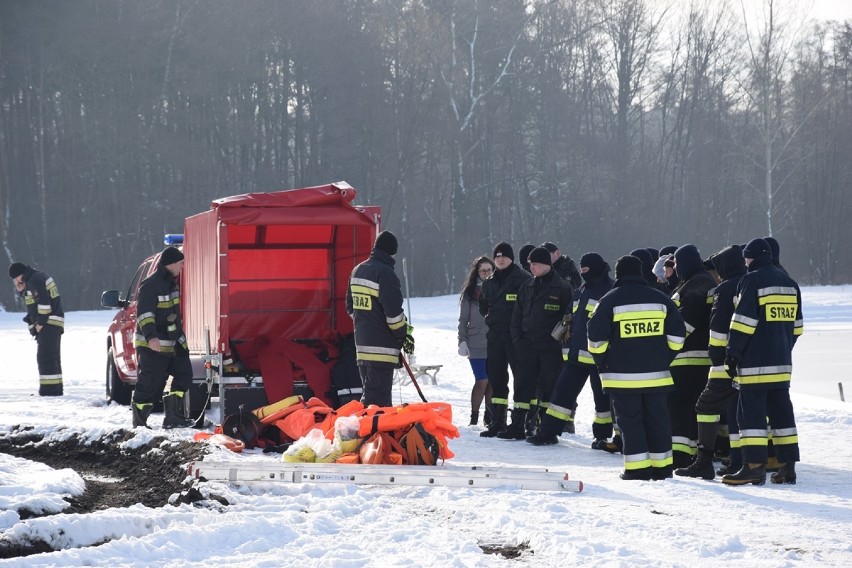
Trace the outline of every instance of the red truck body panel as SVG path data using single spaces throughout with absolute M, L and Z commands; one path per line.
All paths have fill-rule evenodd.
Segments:
M 245 368 L 261 371 L 270 401 L 288 390 L 282 383 L 292 379 L 292 363 L 299 363 L 299 347 L 320 341 L 334 341 L 338 334 L 352 333 L 352 322 L 345 310 L 345 298 L 349 277 L 354 266 L 368 257 L 380 225 L 380 207 L 350 205 L 356 193 L 347 183 L 340 183 L 286 191 L 238 195 L 213 201 L 209 210 L 186 219 L 184 247 L 185 261 L 182 285 L 184 326 L 191 352 L 204 353 L 209 338 L 211 350 L 239 360 Z

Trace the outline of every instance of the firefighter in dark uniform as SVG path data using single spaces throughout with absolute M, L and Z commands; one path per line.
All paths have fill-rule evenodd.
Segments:
M 521 285 L 512 316 L 510 331 L 518 359 L 519 375 L 515 382 L 514 401 L 510 425 L 497 434 L 497 438 L 522 440 L 533 433 L 538 413 L 546 411 L 550 398 L 562 365 L 562 344 L 550 334 L 553 330 L 566 316 L 570 316 L 572 307 L 572 292 L 570 284 L 552 269 L 550 252 L 541 246 L 532 250 L 529 256 L 530 266 L 533 277 Z
M 657 289 L 649 286 L 643 276 L 641 259 L 624 255 L 616 261 L 615 273 L 616 281 L 612 290 L 601 298 L 588 323 L 588 346 L 599 371 L 604 390 L 610 395 L 623 442 L 624 471 L 620 478 L 627 480 L 664 479 L 672 476 L 672 441 L 667 402 L 673 383 L 669 366 L 675 354 L 683 347 L 686 331 L 684 321 L 673 301 Z
M 675 470 L 675 475 L 712 480 L 715 476 L 713 464 L 714 450 L 722 412 L 727 413 L 730 447 L 730 461 L 728 468 L 730 472 L 737 472 L 741 466 L 739 446 L 739 431 L 736 420 L 736 410 L 739 393 L 733 386 L 733 381 L 724 368 L 725 350 L 727 346 L 731 320 L 734 309 L 734 299 L 739 281 L 746 271 L 740 245 L 732 245 L 709 257 L 721 281 L 713 291 L 713 302 L 710 319 L 709 355 L 711 363 L 707 384 L 696 404 L 698 447 L 695 459 L 688 467 Z
M 557 437 L 569 424 L 573 426 L 577 398 L 588 378 L 591 384 L 595 405 L 595 417 L 592 428 L 595 448 L 613 434 L 613 423 L 609 396 L 603 392 L 599 375 L 594 365 L 594 360 L 589 352 L 586 329 L 588 318 L 595 308 L 600 298 L 612 288 L 613 282 L 609 275 L 610 267 L 598 253 L 592 252 L 583 255 L 580 260 L 580 272 L 584 282 L 572 307 L 571 335 L 566 345 L 567 351 L 556 385 L 550 398 L 550 405 L 541 420 L 537 432 L 526 441 L 534 445 L 557 444 Z
M 772 483 L 796 484 L 795 462 L 800 460 L 796 424 L 789 391 L 792 368 L 792 350 L 803 329 L 801 294 L 797 283 L 773 264 L 769 245 L 762 239 L 754 239 L 748 243 L 743 252 L 748 272 L 739 282 L 735 309 L 731 324 L 725 362 L 726 369 L 740 390 L 738 418 L 743 466 L 739 472 L 723 476 L 723 483 L 731 485 L 751 484 L 760 485 L 765 484 L 765 466 L 767 459 L 767 416 L 772 428 L 772 438 L 780 468 L 771 478 Z
M 37 340 L 37 362 L 39 373 L 39 396 L 63 396 L 63 381 L 61 361 L 61 338 L 64 331 L 64 314 L 58 289 L 54 279 L 43 272 L 16 261 L 9 266 L 9 275 L 14 281 L 17 292 L 24 298 L 27 314 L 23 319 L 28 325 L 30 334 Z
M 137 307 L 137 325 L 135 340 L 138 362 L 138 376 L 131 403 L 133 427 L 147 427 L 147 421 L 156 400 L 162 397 L 165 415 L 162 426 L 167 429 L 192 426 L 194 421 L 184 417 L 185 397 L 192 384 L 192 370 L 186 338 L 182 327 L 179 280 L 184 262 L 184 255 L 179 249 L 170 246 L 165 248 L 160 255 L 156 271 L 142 282 L 139 289 Z M 172 377 L 169 393 L 163 394 L 169 376 Z
M 697 420 L 695 406 L 707 383 L 710 364 L 708 351 L 709 341 L 709 324 L 713 298 L 712 291 L 716 283 L 705 267 L 696 245 L 688 244 L 680 247 L 674 253 L 675 267 L 680 283 L 672 296 L 686 324 L 687 334 L 684 346 L 672 363 L 672 374 L 675 389 L 669 398 L 669 413 L 672 425 L 674 468 L 686 467 L 693 461 L 697 448 Z
M 392 406 L 392 388 L 394 371 L 400 364 L 401 351 L 405 343 L 407 352 L 413 352 L 413 340 L 402 306 L 403 302 L 400 281 L 394 270 L 394 256 L 398 249 L 398 240 L 391 231 L 382 231 L 377 237 L 369 258 L 355 267 L 351 275 L 346 296 L 346 310 L 354 320 L 354 333 L 356 348 L 356 360 L 363 385 L 362 401 L 365 405 Z
M 516 390 L 519 377 L 518 362 L 510 331 L 510 325 L 519 289 L 523 283 L 530 279 L 531 275 L 514 263 L 514 251 L 508 243 L 500 242 L 493 248 L 493 259 L 497 270 L 483 283 L 479 301 L 479 309 L 485 320 L 488 330 L 486 335 L 487 345 L 486 369 L 492 389 L 492 422 L 486 430 L 480 433 L 480 437 L 494 437 L 506 427 L 506 420 L 509 398 L 509 368 L 511 368 Z
M 569 283 L 573 291 L 577 291 L 582 284 L 581 276 L 574 262 L 570 257 L 561 254 L 559 247 L 555 243 L 547 241 L 539 246 L 547 249 L 551 256 L 551 263 L 553 270 Z

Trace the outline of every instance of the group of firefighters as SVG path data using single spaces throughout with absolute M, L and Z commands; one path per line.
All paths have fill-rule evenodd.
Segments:
M 587 380 L 591 382 L 595 404 L 592 447 L 624 454 L 623 480 L 661 480 L 676 475 L 711 480 L 717 475 L 712 462 L 721 419 L 727 417 L 730 451 L 728 465 L 719 470 L 725 485 L 765 484 L 769 446 L 773 446 L 779 466 L 770 481 L 794 485 L 799 451 L 794 415 L 789 393 L 793 347 L 803 328 L 800 289 L 778 262 L 778 244 L 772 237 L 755 239 L 744 246 L 731 245 L 703 261 L 696 245 L 636 250 L 616 260 L 614 282 L 609 276 L 609 266 L 598 253 L 585 253 L 580 260 L 581 286 L 573 288 L 570 283 L 571 258 L 561 256 L 553 242 L 532 249 L 520 262 L 529 262 L 529 273 L 515 264 L 512 247 L 503 241 L 493 248 L 496 271 L 482 285 L 479 307 L 487 325 L 487 371 L 493 395 L 490 401 L 490 421 L 480 436 L 527 441 L 535 445 L 552 445 L 563 431 L 572 432 L 578 396 Z M 509 368 L 515 381 L 510 422 L 507 426 Z
M 490 400 L 486 400 L 486 427 L 481 437 L 525 441 L 539 446 L 556 444 L 561 433 L 573 431 L 578 396 L 587 381 L 591 383 L 595 406 L 592 448 L 623 453 L 623 480 L 661 480 L 675 475 L 714 480 L 714 451 L 723 416 L 727 419 L 730 463 L 719 472 L 725 485 L 765 484 L 769 448 L 773 448 L 780 467 L 770 478 L 773 483 L 796 484 L 795 462 L 800 461 L 797 433 L 789 392 L 793 346 L 803 329 L 800 289 L 778 262 L 779 244 L 771 237 L 754 239 L 744 246 L 732 245 L 703 260 L 696 245 L 635 250 L 616 261 L 613 281 L 608 263 L 594 251 L 580 257 L 579 268 L 551 242 L 522 248 L 518 265 L 511 245 L 502 241 L 493 248 L 493 270 L 482 270 L 477 307 L 487 327 L 485 364 Z M 412 330 L 403 312 L 401 286 L 393 268 L 399 242 L 389 230 L 379 233 L 370 257 L 352 270 L 345 304 L 354 321 L 356 359 L 363 386 L 362 403 L 390 407 L 393 376 L 404 352 L 413 351 Z M 142 284 L 139 295 L 136 347 L 139 353 L 139 376 L 132 403 L 133 426 L 147 426 L 147 419 L 168 375 L 174 377 L 165 401 L 165 428 L 191 425 L 179 410 L 192 376 L 181 326 L 178 281 L 184 258 L 179 250 L 168 246 L 161 255 L 157 271 Z M 56 283 L 45 274 L 16 261 L 8 270 L 27 306 L 26 321 L 39 344 L 40 395 L 62 395 L 62 374 L 58 346 L 65 320 Z M 509 414 L 509 369 L 513 379 L 512 409 Z M 471 356 L 465 339 L 458 352 Z

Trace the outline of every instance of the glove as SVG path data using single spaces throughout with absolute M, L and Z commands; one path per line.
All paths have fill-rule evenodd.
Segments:
M 737 370 L 739 363 L 739 358 L 734 356 L 729 356 L 725 357 L 724 363 L 724 367 L 726 372 L 731 379 L 737 376 Z
M 410 355 L 414 353 L 415 348 L 415 344 L 414 339 L 412 334 L 413 330 L 413 326 L 408 325 L 406 335 L 402 343 L 402 349 L 406 354 Z
M 470 351 L 467 342 L 462 341 L 459 345 L 458 350 L 458 354 L 463 357 L 469 357 L 470 355 Z

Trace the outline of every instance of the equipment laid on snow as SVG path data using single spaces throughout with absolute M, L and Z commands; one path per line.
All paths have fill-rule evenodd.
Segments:
M 297 483 L 349 483 L 359 485 L 382 485 L 493 488 L 579 492 L 583 489 L 582 481 L 570 480 L 567 473 L 540 468 L 499 468 L 474 466 L 470 467 L 344 464 L 232 462 L 199 461 L 189 464 L 188 474 L 195 479 L 211 481 L 221 481 L 239 485 L 261 484 L 270 482 Z

